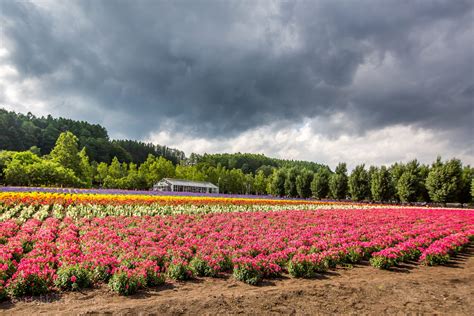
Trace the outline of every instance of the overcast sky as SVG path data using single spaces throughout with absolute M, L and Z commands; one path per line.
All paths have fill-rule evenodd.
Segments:
M 332 168 L 340 161 L 356 164 L 385 164 L 417 158 L 423 162 L 432 162 L 439 153 L 445 158 L 455 157 L 474 165 L 474 0 L 404 1 L 150 1 L 48 1 L 28 2 L 0 1 L 0 106 L 10 110 L 78 119 L 105 125 L 112 138 L 126 138 L 150 141 L 190 152 L 256 152 L 275 157 L 309 160 L 329 164 Z

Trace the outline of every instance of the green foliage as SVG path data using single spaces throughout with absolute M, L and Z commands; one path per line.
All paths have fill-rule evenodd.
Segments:
M 71 266 L 66 266 L 60 267 L 57 271 L 57 277 L 54 282 L 56 286 L 63 290 L 77 290 L 81 289 L 88 288 L 92 285 L 91 278 L 92 280 L 92 275 L 90 271 L 78 265 L 73 265 Z
M 313 173 L 307 169 L 303 169 L 301 173 L 296 177 L 296 189 L 300 198 L 307 198 L 311 197 L 311 185 L 313 178 Z
M 266 177 L 270 176 L 272 172 L 272 168 L 295 168 L 299 170 L 305 168 L 314 172 L 323 166 L 314 162 L 291 160 L 285 160 L 266 157 L 267 156 L 261 154 L 241 153 L 237 153 L 231 154 L 225 153 L 223 154 L 213 154 L 195 155 L 193 158 L 193 163 L 206 163 L 217 168 L 218 164 L 227 169 L 240 169 L 246 174 L 251 173 L 255 174 L 260 170 L 264 170 Z
M 450 255 L 448 254 L 428 254 L 425 258 L 422 263 L 429 266 L 442 265 L 443 265 L 449 262 L 450 258 Z
M 471 187 L 471 201 L 474 201 L 474 179 L 472 179 L 470 189 Z
M 0 184 L 3 183 L 5 183 L 5 176 L 4 171 L 9 163 L 10 163 L 15 153 L 16 152 L 12 151 L 0 150 Z
M 461 180 L 461 185 L 459 197 L 458 201 L 462 203 L 466 203 L 473 202 L 474 200 L 472 198 L 472 185 L 471 185 L 474 180 L 474 168 L 472 168 L 468 165 L 463 168 Z
M 119 148 L 123 148 L 126 153 L 130 156 L 130 160 L 123 160 L 129 162 L 133 162 L 140 165 L 146 161 L 150 155 L 157 157 L 161 157 L 169 161 L 174 165 L 178 164 L 185 159 L 184 152 L 164 146 L 147 143 L 131 140 L 115 140 L 111 142 Z
M 163 285 L 165 282 L 165 274 L 161 273 L 159 269 L 159 267 L 149 267 L 146 271 L 146 285 L 151 287 Z
M 416 201 L 417 187 L 418 182 L 417 179 L 416 175 L 409 171 L 405 171 L 400 178 L 397 184 L 397 192 L 399 197 L 402 202 L 411 202 Z
M 206 178 L 204 174 L 198 170 L 197 166 L 193 165 L 178 165 L 175 170 L 176 178 L 181 179 L 185 179 L 195 181 L 204 181 Z M 173 168 L 174 169 L 172 165 L 169 166 L 172 167 L 168 170 L 171 172 Z M 160 179 L 163 177 L 159 178 Z
M 81 172 L 80 167 L 80 160 L 78 146 L 78 138 L 72 133 L 68 131 L 60 134 L 53 149 L 50 154 L 51 158 L 65 168 L 73 170 L 76 175 L 80 175 Z
M 263 170 L 259 170 L 256 175 L 255 177 L 254 184 L 254 189 L 257 195 L 258 194 L 264 194 L 266 193 L 266 189 L 268 182 L 268 181 Z
M 370 258 L 370 264 L 374 267 L 381 269 L 388 269 L 394 266 L 398 263 L 397 259 L 391 258 L 389 258 L 385 256 L 377 256 Z
M 329 187 L 330 193 L 332 198 L 337 199 L 345 199 L 347 195 L 348 178 L 347 177 L 347 168 L 345 163 L 339 163 L 336 168 L 335 173 L 330 176 L 329 183 Z
M 352 200 L 356 201 L 360 201 L 368 198 L 370 190 L 369 185 L 369 175 L 365 169 L 365 165 L 363 164 L 355 167 L 350 176 L 348 180 L 349 193 L 350 193 Z
M 28 274 L 28 277 L 18 276 L 10 282 L 6 290 L 9 295 L 13 297 L 19 297 L 27 295 L 37 295 L 46 294 L 49 290 L 50 281 L 36 274 Z
M 396 185 L 396 189 L 398 198 L 403 202 L 414 202 L 418 200 L 422 200 L 421 196 L 424 189 L 424 184 L 425 180 L 422 175 L 420 166 L 417 160 L 413 160 L 404 166 L 403 171 Z
M 231 193 L 244 194 L 246 191 L 246 178 L 244 173 L 239 169 L 226 170 L 225 168 L 221 168 L 219 174 L 219 179 L 218 183 L 219 189 L 221 193 Z
M 107 176 L 108 172 L 108 165 L 104 162 L 102 162 L 98 164 L 96 173 L 95 180 L 100 186 L 102 186 Z
M 167 273 L 170 278 L 176 280 L 188 280 L 193 278 L 193 272 L 188 264 L 184 262 L 173 262 L 168 266 L 167 271 Z
M 291 197 L 297 197 L 298 192 L 297 191 L 296 183 L 296 179 L 298 175 L 296 168 L 287 169 L 284 185 L 285 192 L 286 196 Z
M 112 179 L 119 179 L 126 175 L 126 170 L 123 170 L 122 165 L 119 161 L 117 157 L 114 157 L 109 167 L 108 168 L 107 176 L 111 178 Z
M 444 164 L 439 157 L 438 159 L 433 165 L 429 173 L 426 181 L 426 185 L 431 199 L 435 202 L 445 203 L 448 202 L 452 202 L 456 200 L 462 188 L 462 165 L 460 161 L 456 159 L 452 159 Z
M 183 152 L 181 151 L 163 146 L 129 140 L 118 140 L 110 141 L 106 129 L 99 125 L 92 124 L 82 121 L 78 121 L 62 118 L 54 118 L 50 116 L 38 118 L 30 113 L 25 115 L 0 109 L 0 149 L 19 151 L 33 150 L 33 152 L 39 156 L 49 154 L 55 145 L 55 143 L 61 133 L 68 131 L 77 136 L 79 148 L 86 147 L 91 161 L 103 162 L 110 163 L 111 159 L 115 156 L 121 161 L 132 162 L 139 164 L 143 163 L 149 154 L 165 158 L 174 164 L 178 163 L 185 158 Z
M 290 260 L 288 264 L 288 271 L 291 276 L 298 278 L 313 278 L 318 275 L 318 274 L 327 270 L 327 266 L 324 261 L 312 261 L 303 259 L 301 260 Z
M 255 194 L 254 183 L 255 181 L 253 176 L 250 172 L 250 174 L 244 174 L 244 182 L 245 194 Z
M 251 285 L 258 285 L 261 281 L 263 278 L 263 272 L 257 267 L 249 263 L 248 264 L 244 263 L 235 266 L 233 271 L 233 275 L 236 280 L 244 282 Z
M 391 200 L 393 192 L 393 184 L 391 180 L 390 174 L 385 166 L 381 166 L 380 168 L 376 168 L 372 173 L 370 184 L 370 188 L 373 201 L 387 201 Z
M 87 154 L 86 149 L 84 146 L 83 148 L 79 153 L 79 176 L 84 183 L 85 183 L 87 188 L 92 186 L 93 174 L 93 169 L 91 165 L 90 166 L 89 158 Z
M 60 165 L 56 162 L 52 161 L 44 160 L 37 163 L 32 164 L 27 166 L 25 171 L 28 178 L 28 186 L 55 186 L 78 187 L 83 187 L 84 183 L 75 175 L 73 171 Z
M 28 151 L 24 152 L 17 152 L 11 157 L 11 161 L 7 163 L 5 170 L 4 168 L 5 182 L 6 184 L 24 186 L 28 185 L 29 181 L 29 176 L 26 168 L 30 165 L 41 162 L 40 158 L 34 154 Z
M 398 190 L 397 188 L 399 180 L 404 172 L 405 170 L 405 166 L 401 163 L 396 163 L 392 165 L 391 165 L 389 169 L 389 171 L 391 179 L 392 184 L 391 185 L 394 190 L 393 194 L 396 201 L 400 201 L 400 198 L 398 194 Z
M 65 168 L 55 161 L 43 160 L 32 153 L 28 151 L 15 153 L 12 157 L 12 159 L 4 170 L 5 179 L 5 183 L 11 185 L 36 186 L 64 186 L 79 187 L 83 185 L 83 184 L 74 174 L 72 170 Z
M 147 158 L 145 162 L 140 166 L 139 170 L 139 174 L 145 179 L 146 185 L 148 188 L 152 187 L 155 183 L 164 178 L 169 177 L 174 177 L 176 173 L 175 168 L 171 162 L 162 157 L 158 158 L 150 154 Z M 193 171 L 196 172 L 197 170 L 195 169 L 191 171 L 189 170 L 184 170 L 181 168 L 177 168 L 179 173 L 182 173 L 177 176 L 187 180 L 188 176 L 193 175 Z
M 114 291 L 122 295 L 131 295 L 135 293 L 147 283 L 144 277 L 130 271 L 126 272 L 127 271 L 118 271 L 111 277 L 108 284 L 112 291 Z
M 91 280 L 93 283 L 102 282 L 106 282 L 110 279 L 111 275 L 110 273 L 111 269 L 110 267 L 102 265 L 97 265 L 93 270 L 91 276 Z
M 329 191 L 329 181 L 331 174 L 331 172 L 326 168 L 320 168 L 314 175 L 313 179 L 311 183 L 311 188 L 312 196 L 317 199 L 322 199 L 328 197 Z
M 190 262 L 190 268 L 194 275 L 196 275 L 202 277 L 215 277 L 217 276 L 219 271 L 210 267 L 207 261 L 199 257 L 194 257 Z
M 284 196 L 285 194 L 285 188 L 286 174 L 285 170 L 281 169 L 275 169 L 271 178 L 270 182 L 270 186 L 271 194 L 277 196 Z

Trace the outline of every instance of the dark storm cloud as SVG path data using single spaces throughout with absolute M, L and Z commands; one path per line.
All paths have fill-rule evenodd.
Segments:
M 68 5 L 3 1 L 0 5 L 5 47 L 11 52 L 10 61 L 23 79 L 40 78 L 43 84 L 42 98 L 51 97 L 51 108 L 67 104 L 72 96 L 92 100 L 93 105 L 85 102 L 78 105 L 86 119 L 89 107 L 123 115 L 127 120 L 129 137 L 143 137 L 164 122 L 182 124 L 180 129 L 195 135 L 226 137 L 271 122 L 292 123 L 306 117 L 321 117 L 340 112 L 353 119 L 354 134 L 396 124 L 408 124 L 433 129 L 452 129 L 465 139 L 471 135 L 474 78 L 473 39 L 474 1 L 442 1 L 362 1 L 344 2 L 324 1 L 270 2 L 238 1 L 79 1 Z M 366 65 L 373 66 L 370 72 L 358 74 Z M 111 131 L 124 130 L 123 126 L 107 126 Z M 339 132 L 327 129 L 328 134 Z

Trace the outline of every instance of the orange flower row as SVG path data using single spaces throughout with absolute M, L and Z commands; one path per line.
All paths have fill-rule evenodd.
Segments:
M 325 202 L 306 200 L 289 200 L 279 199 L 257 198 L 216 197 L 176 196 L 144 195 L 96 194 L 76 194 L 32 192 L 4 192 L 0 194 L 0 203 L 7 205 L 23 204 L 30 205 L 42 205 L 59 204 L 67 206 L 72 204 L 76 205 L 83 204 L 116 205 L 148 205 L 152 204 L 167 205 L 183 205 L 187 204 L 198 205 L 292 205 L 312 204 L 310 205 L 330 204 L 336 202 Z

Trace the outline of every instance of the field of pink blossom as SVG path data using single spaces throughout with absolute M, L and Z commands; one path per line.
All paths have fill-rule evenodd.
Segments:
M 197 277 L 217 277 L 223 274 L 232 274 L 237 280 L 256 285 L 263 279 L 276 277 L 287 273 L 294 277 L 311 278 L 330 269 L 367 260 L 375 267 L 386 269 L 405 261 L 416 261 L 427 265 L 444 264 L 474 238 L 474 212 L 469 210 L 427 209 L 365 209 L 361 210 L 305 210 L 299 211 L 224 213 L 194 215 L 87 218 L 78 219 L 66 218 L 62 220 L 50 217 L 44 220 L 30 219 L 22 224 L 14 220 L 0 221 L 0 294 L 2 298 L 41 294 L 51 291 L 87 288 L 105 282 L 112 290 L 123 295 L 131 294 L 142 288 L 162 285 L 167 279 L 185 280 Z

